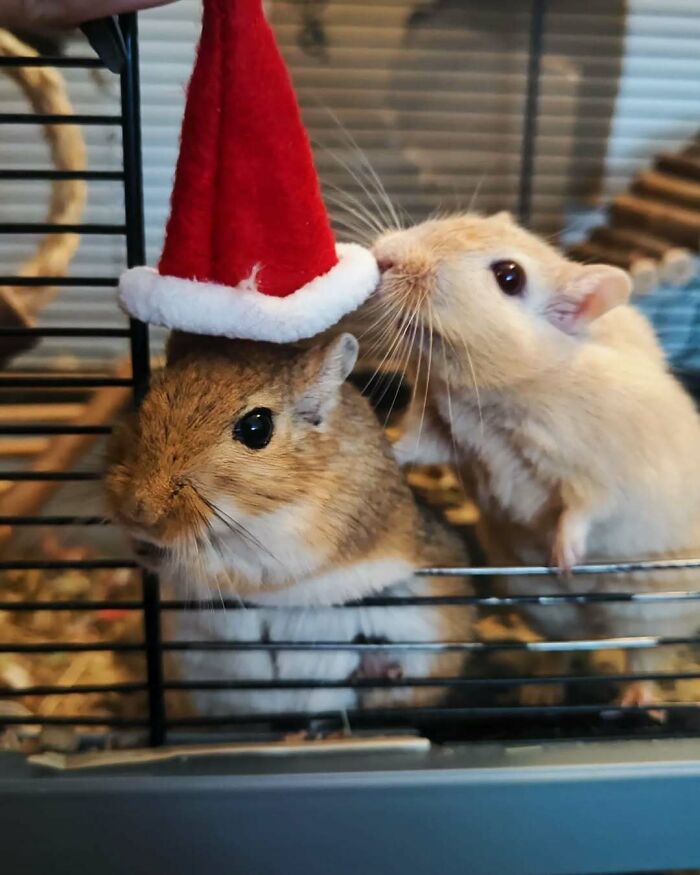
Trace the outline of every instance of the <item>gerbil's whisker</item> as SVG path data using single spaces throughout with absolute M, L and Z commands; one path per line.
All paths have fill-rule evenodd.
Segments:
M 344 191 L 339 187 L 332 183 L 326 183 L 326 187 L 335 190 L 326 194 L 326 199 L 340 207 L 352 215 L 361 222 L 367 228 L 369 232 L 375 233 L 381 230 L 376 219 L 367 209 L 365 205 L 352 193 Z
M 250 543 L 266 554 L 275 561 L 280 562 L 275 555 L 251 532 L 241 523 L 225 511 L 203 495 L 200 491 L 195 489 L 196 493 L 200 499 L 209 509 L 214 515 L 227 529 Z
M 247 540 L 259 549 L 264 552 L 276 561 L 279 561 L 269 549 L 255 536 L 244 526 L 220 508 L 212 503 L 209 506 L 216 517 L 230 530 Z
M 214 550 L 217 555 L 221 569 L 225 571 L 224 552 L 219 537 L 214 531 L 209 521 L 207 520 L 207 526 L 208 542 Z M 225 609 L 225 602 L 219 581 L 218 573 L 213 576 L 217 589 L 222 609 Z
M 482 173 L 480 177 L 475 186 L 472 194 L 467 208 L 467 212 L 471 212 L 475 204 L 479 194 L 482 186 L 488 174 L 488 170 L 486 168 Z
M 454 462 L 454 467 L 462 492 L 466 492 L 463 479 L 462 469 L 459 463 L 459 454 L 456 442 L 455 433 L 451 383 L 449 373 L 445 343 L 443 341 L 442 348 L 443 364 L 445 376 L 445 383 L 447 398 L 447 408 L 449 423 L 449 431 L 451 440 Z M 435 313 L 435 317 L 438 324 L 438 329 L 445 342 L 445 339 L 442 329 L 442 324 L 439 318 L 439 314 Z
M 373 229 L 363 226 L 361 220 L 353 219 L 352 215 L 352 211 L 340 212 L 336 210 L 333 214 L 333 225 L 343 231 L 344 235 L 368 248 L 371 246 L 376 233 Z M 329 199 L 330 204 L 333 206 L 333 201 Z M 346 210 L 345 205 L 341 209 Z
M 479 418 L 481 435 L 483 436 L 484 431 L 483 410 L 479 386 L 473 361 L 469 347 L 465 338 L 461 337 L 462 344 L 468 364 L 476 401 Z
M 371 246 L 373 235 L 361 227 L 353 223 L 342 216 L 335 215 L 333 218 L 333 225 L 340 229 L 344 235 L 349 237 L 351 241 L 359 243 L 367 248 Z
M 418 357 L 414 376 L 412 397 L 411 398 L 411 406 L 414 406 L 419 390 L 420 380 L 421 376 L 424 332 L 424 326 L 421 320 L 420 325 L 420 342 L 418 352 Z M 414 335 L 408 347 L 404 369 L 405 369 L 413 353 L 415 345 L 415 337 L 417 333 L 414 328 Z M 418 319 L 415 324 L 418 325 Z
M 314 140 L 314 145 L 325 152 L 342 167 L 359 186 L 370 201 L 380 217 L 382 224 L 391 224 L 391 213 L 388 217 L 383 211 L 381 205 L 377 200 L 375 196 L 368 188 L 365 182 L 345 160 L 339 157 L 335 151 L 317 140 Z M 382 230 L 381 225 L 377 229 L 380 234 Z M 356 147 L 359 154 L 360 149 Z
M 422 336 L 423 330 L 423 326 L 419 318 L 419 305 L 417 304 L 414 309 L 407 327 L 412 325 L 413 329 L 409 341 L 405 332 L 401 337 L 400 341 L 408 340 L 403 357 L 401 361 L 400 378 L 397 384 L 397 389 L 384 422 L 384 428 L 386 428 L 398 395 L 398 389 L 404 381 L 407 374 L 415 344 L 418 328 L 420 327 Z
M 414 453 L 417 457 L 419 451 L 426 412 L 430 383 L 430 378 L 432 366 L 433 346 L 434 329 L 433 328 L 433 316 L 432 305 L 428 296 L 426 294 L 425 301 L 428 308 L 427 313 L 428 317 L 429 339 L 428 358 L 425 379 L 424 377 L 425 386 L 424 390 L 421 417 L 417 435 Z M 423 338 L 421 334 L 421 358 L 422 356 Z
M 357 142 L 340 120 L 333 110 L 326 106 L 326 110 L 337 125 L 338 130 L 342 133 L 349 145 L 354 148 L 360 159 L 369 173 L 370 179 L 374 184 L 378 196 L 387 208 L 391 219 L 395 224 L 396 228 L 401 229 L 402 225 L 398 214 L 388 195 L 385 186 L 366 155 Z M 373 198 L 371 199 L 379 211 L 379 208 Z M 371 197 L 370 193 L 365 189 L 366 193 Z
M 377 332 L 373 335 L 374 339 L 370 349 L 364 354 L 372 356 L 382 350 L 387 350 L 389 346 L 389 340 L 392 336 L 396 338 L 396 330 L 401 324 L 409 303 L 405 300 L 396 314 L 392 313 L 390 307 L 385 309 L 380 313 L 376 324 L 369 326 L 367 331 L 362 336 L 369 332 Z
M 396 350 L 400 350 L 402 342 L 417 314 L 413 313 L 410 319 L 406 320 L 404 324 L 400 329 L 397 335 L 393 340 L 383 357 L 364 387 L 362 391 L 366 393 L 380 373 L 385 364 L 390 358 Z M 405 306 L 401 311 L 399 318 L 395 324 L 398 324 L 405 309 Z
M 210 525 L 211 537 L 210 542 L 217 555 L 219 570 L 218 574 L 214 577 L 221 600 L 222 608 L 226 607 L 222 594 L 221 586 L 219 583 L 219 577 L 223 577 L 225 582 L 231 586 L 231 591 L 242 610 L 247 610 L 247 606 L 243 600 L 237 587 L 235 573 L 228 568 L 226 562 L 226 555 L 222 545 L 219 536 L 214 533 Z
M 386 429 L 390 418 L 393 412 L 401 387 L 404 383 L 411 357 L 411 345 L 407 348 L 404 362 L 397 381 L 396 388 L 384 421 L 384 428 Z M 416 320 L 414 330 L 414 336 L 418 323 Z M 423 328 L 421 324 L 421 333 L 422 335 Z

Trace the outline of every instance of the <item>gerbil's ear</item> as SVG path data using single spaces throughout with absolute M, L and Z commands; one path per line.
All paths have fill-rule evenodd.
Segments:
M 579 265 L 570 264 L 573 270 L 567 271 L 565 279 L 555 292 L 545 309 L 546 316 L 553 325 L 566 333 L 573 335 L 579 334 L 593 321 L 615 307 L 628 302 L 632 287 L 629 275 L 619 268 L 603 264 Z
M 493 215 L 493 219 L 499 220 L 510 224 L 514 224 L 514 219 L 511 211 L 503 210 Z
M 297 384 L 298 388 L 294 411 L 296 416 L 314 425 L 320 425 L 336 404 L 340 388 L 351 372 L 357 360 L 360 344 L 352 334 L 344 333 L 329 343 L 313 348 L 302 357 L 297 374 Z

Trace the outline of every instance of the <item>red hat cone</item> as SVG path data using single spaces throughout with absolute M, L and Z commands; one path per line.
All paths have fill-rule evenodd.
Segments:
M 336 244 L 321 195 L 312 155 L 288 73 L 259 0 L 204 0 L 202 35 L 187 97 L 179 156 L 164 249 L 157 272 L 144 267 L 125 272 L 120 283 L 120 300 L 127 312 L 139 319 L 197 333 L 265 340 L 292 341 L 325 330 L 369 296 L 379 278 L 372 254 L 355 244 Z

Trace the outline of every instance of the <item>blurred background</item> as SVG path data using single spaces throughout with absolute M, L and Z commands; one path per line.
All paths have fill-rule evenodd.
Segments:
M 293 76 L 339 235 L 352 238 L 368 230 L 357 215 L 361 203 L 382 220 L 389 217 L 368 167 L 376 173 L 400 215 L 417 222 L 439 209 L 517 210 L 530 23 L 529 5 L 515 0 L 497 0 L 489 4 L 464 0 L 268 0 L 267 8 Z M 627 191 L 635 176 L 652 165 L 658 153 L 679 151 L 694 139 L 700 122 L 700 10 L 694 0 L 551 0 L 546 11 L 532 186 L 532 228 L 572 243 L 601 221 L 611 198 Z M 182 0 L 141 16 L 144 184 L 149 262 L 158 258 L 166 216 L 184 97 L 199 26 L 199 0 Z M 692 281 L 681 289 L 662 286 L 641 302 L 657 324 L 672 360 L 688 365 L 698 290 Z M 68 287 L 40 310 L 41 325 L 61 325 L 79 318 L 82 325 L 116 324 L 120 320 L 110 289 Z M 123 351 L 117 341 L 49 339 L 21 358 L 23 368 L 100 366 Z M 102 70 L 62 70 L 67 95 L 76 113 L 118 113 L 118 80 Z M 5 124 L 0 129 L 0 168 L 52 164 L 41 125 Z M 46 182 L 2 181 L 0 222 L 43 221 L 50 195 Z M 84 237 L 68 269 L 71 275 L 117 274 L 124 265 L 121 239 L 92 233 Z M 119 126 L 93 124 L 81 126 L 89 169 L 116 169 L 122 158 Z M 123 222 L 120 184 L 90 184 L 84 222 Z M 12 274 L 34 253 L 39 238 L 4 234 L 0 238 L 2 274 Z M 4 113 L 27 111 L 27 97 L 11 76 L 0 75 L 0 107 Z M 49 47 L 67 53 L 85 54 L 83 39 L 77 34 Z

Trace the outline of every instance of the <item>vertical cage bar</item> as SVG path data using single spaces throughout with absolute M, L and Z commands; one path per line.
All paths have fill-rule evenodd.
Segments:
M 517 211 L 519 220 L 525 226 L 529 225 L 532 212 L 533 177 L 538 118 L 545 16 L 547 0 L 532 0 L 530 24 L 526 94 L 521 151 L 521 160 Z
M 121 74 L 121 96 L 127 260 L 128 268 L 145 264 L 145 241 L 141 145 L 138 35 L 136 14 L 130 14 L 119 17 L 127 52 L 127 60 Z M 161 640 L 159 583 L 156 575 L 144 571 L 142 579 L 144 627 L 148 689 L 150 743 L 155 747 L 165 742 L 165 713 Z M 150 375 L 149 334 L 147 324 L 131 319 L 130 324 L 130 340 L 135 404 L 139 404 L 147 389 Z

